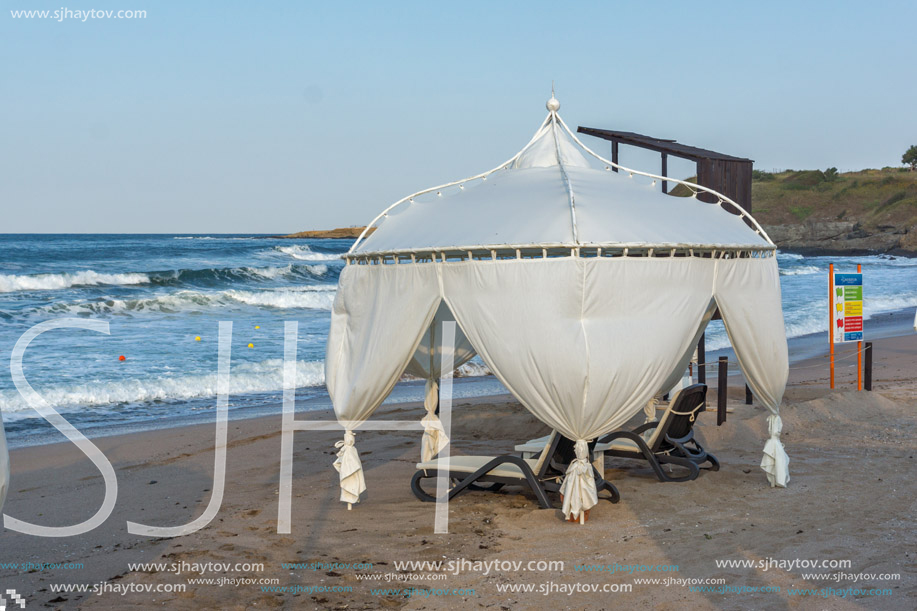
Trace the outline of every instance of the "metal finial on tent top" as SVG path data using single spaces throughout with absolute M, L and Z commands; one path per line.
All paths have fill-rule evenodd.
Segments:
M 557 112 L 560 107 L 560 102 L 556 99 L 552 92 L 552 97 L 547 101 L 546 106 L 547 109 L 552 112 Z
M 555 113 L 559 110 L 560 106 L 560 102 L 556 99 L 555 95 L 554 86 L 554 81 L 552 81 L 552 94 L 551 98 L 547 101 L 546 106 L 547 110 Z

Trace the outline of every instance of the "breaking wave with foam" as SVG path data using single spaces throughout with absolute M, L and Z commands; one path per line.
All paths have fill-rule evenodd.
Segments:
M 201 311 L 212 308 L 240 305 L 257 306 L 281 309 L 331 310 L 335 294 L 334 287 L 316 286 L 312 287 L 306 286 L 257 291 L 230 289 L 222 291 L 206 292 L 187 290 L 136 299 L 104 298 L 82 302 L 49 304 L 34 308 L 27 313 L 83 316 L 96 315 L 129 315 L 145 313 L 171 313 Z
M 215 372 L 211 374 L 138 378 L 124 380 L 90 381 L 74 384 L 41 386 L 36 384 L 36 390 L 50 406 L 64 410 L 68 409 L 118 405 L 126 405 L 214 397 L 217 393 L 217 376 Z M 230 380 L 230 395 L 279 391 L 283 389 L 283 359 L 269 359 L 261 362 L 243 363 L 232 366 Z M 297 361 L 295 383 L 297 388 L 320 386 L 324 384 L 324 366 L 322 361 Z M 0 391 L 0 407 L 5 417 L 38 417 L 16 390 Z
M 778 273 L 782 276 L 805 275 L 823 273 L 819 267 L 813 266 L 802 266 L 794 268 L 781 268 Z
M 298 279 L 321 278 L 329 275 L 329 266 L 322 264 L 301 265 L 291 264 L 284 266 L 186 269 L 162 271 L 115 273 L 104 273 L 88 270 L 69 273 L 25 275 L 12 275 L 0 274 L 0 293 L 8 293 L 24 291 L 48 291 L 105 285 L 118 286 L 125 286 L 151 284 L 161 286 L 188 284 L 200 284 L 204 285 L 238 281 L 286 280 L 293 281 Z
M 275 251 L 289 256 L 297 260 L 310 261 L 339 261 L 343 263 L 340 254 L 322 253 L 315 252 L 307 245 L 292 245 L 290 246 L 279 246 L 275 247 Z
M 101 273 L 90 270 L 69 273 L 24 275 L 12 275 L 0 274 L 0 293 L 7 293 L 21 291 L 44 290 L 59 290 L 73 287 L 105 285 L 137 285 L 150 283 L 150 276 L 143 273 Z

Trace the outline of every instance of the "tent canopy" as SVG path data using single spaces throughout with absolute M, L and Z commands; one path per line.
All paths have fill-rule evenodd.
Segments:
M 653 188 L 657 182 L 629 171 L 624 173 L 610 171 L 614 165 L 592 154 L 553 112 L 528 144 L 517 155 L 494 170 L 474 178 L 427 190 L 401 200 L 373 221 L 377 229 L 350 252 L 363 255 L 508 246 L 597 246 L 731 248 L 774 248 L 756 222 L 752 227 L 743 220 L 749 216 L 726 213 L 720 205 L 710 204 L 691 198 L 672 198 Z
M 714 309 L 719 307 L 740 365 L 755 396 L 773 413 L 763 466 L 772 485 L 784 486 L 789 477 L 780 436 L 779 406 L 787 380 L 787 353 L 775 247 L 755 220 L 727 197 L 679 180 L 695 192 L 709 191 L 719 198 L 715 204 L 668 196 L 651 188 L 660 177 L 615 166 L 581 144 L 556 113 L 560 106 L 553 97 L 548 103 L 549 114 L 530 142 L 516 155 L 490 172 L 414 194 L 390 206 L 371 223 L 377 231 L 358 240 L 348 254 L 333 309 L 326 359 L 326 381 L 338 418 L 349 432 L 342 451 L 351 464 L 356 454 L 352 433 L 380 405 L 407 367 L 428 377 L 428 396 L 440 372 L 432 355 L 440 350 L 435 322 L 454 317 L 460 328 L 458 359 L 477 353 L 505 386 L 535 416 L 573 441 L 588 441 L 622 426 L 658 392 L 669 388 L 681 376 Z M 577 456 L 565 478 L 565 512 L 574 517 L 594 504 L 595 494 L 585 443 L 577 443 Z M 428 400 L 423 452 L 436 453 L 449 441 L 437 435 L 437 421 Z M 341 471 L 342 499 L 353 503 L 359 496 L 363 475 L 346 479 Z M 722 207 L 728 203 L 741 212 L 737 216 Z

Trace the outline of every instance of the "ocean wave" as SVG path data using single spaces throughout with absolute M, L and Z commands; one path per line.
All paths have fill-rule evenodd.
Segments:
M 252 237 L 241 237 L 237 236 L 229 237 L 201 236 L 175 236 L 171 239 L 178 240 L 252 240 L 258 238 Z
M 307 245 L 292 245 L 290 246 L 275 246 L 274 251 L 287 255 L 297 260 L 310 261 L 343 261 L 340 254 L 321 253 L 315 252 Z
M 238 305 L 248 305 L 286 309 L 331 310 L 335 294 L 335 286 L 321 285 L 257 291 L 231 289 L 222 291 L 206 292 L 186 290 L 136 299 L 101 298 L 83 302 L 47 304 L 26 312 L 33 315 L 72 315 L 81 316 L 104 315 L 132 315 L 146 313 L 175 313 Z
M 0 274 L 0 294 L 23 291 L 50 291 L 89 286 L 112 285 L 138 285 L 149 284 L 163 286 L 186 284 L 216 284 L 241 281 L 288 280 L 325 278 L 334 279 L 328 266 L 323 264 L 290 264 L 283 266 L 218 268 L 188 269 L 141 272 L 105 273 L 89 270 L 67 273 L 24 275 L 8 275 Z
M 468 361 L 455 370 L 455 377 L 477 377 L 489 375 L 493 375 L 491 371 L 484 363 L 480 363 L 473 361 Z
M 0 293 L 37 290 L 57 290 L 81 286 L 114 285 L 134 285 L 150 283 L 150 277 L 143 273 L 101 273 L 91 270 L 85 270 L 71 273 L 24 275 L 8 275 L 0 274 Z
M 868 318 L 872 315 L 878 313 L 899 310 L 917 306 L 917 294 L 901 294 L 869 297 L 868 291 L 864 297 L 863 309 L 865 317 Z
M 819 273 L 825 273 L 825 269 L 815 266 L 799 266 L 801 267 L 789 268 L 780 268 L 779 273 L 782 276 L 807 275 Z
M 785 307 L 784 311 L 786 338 L 794 338 L 817 333 L 824 333 L 828 331 L 828 301 L 827 297 L 813 300 L 805 305 L 792 310 Z M 917 293 L 905 294 L 886 295 L 870 297 L 867 295 L 864 300 L 864 319 L 869 320 L 875 315 L 880 313 L 897 311 L 917 307 Z M 721 326 L 716 323 L 712 323 L 708 330 L 706 345 L 708 350 L 715 350 L 725 348 L 730 346 L 728 338 Z
M 76 384 L 42 387 L 36 387 L 37 391 L 47 403 L 56 408 L 76 408 L 149 403 L 160 401 L 184 400 L 216 396 L 217 377 L 215 373 L 108 381 L 91 381 Z M 283 389 L 283 359 L 269 359 L 258 363 L 241 363 L 231 368 L 230 385 L 230 395 L 250 393 L 279 391 Z M 322 361 L 296 361 L 295 387 L 317 387 L 324 384 L 324 366 Z M 0 391 L 0 409 L 5 414 L 30 416 L 34 413 L 16 390 Z
M 284 289 L 272 291 L 252 291 L 230 290 L 223 293 L 228 299 L 249 305 L 272 307 L 280 309 L 294 309 L 301 308 L 327 310 L 331 310 L 335 295 L 335 291 L 305 291 Z
M 479 377 L 492 375 L 492 371 L 484 363 L 471 360 L 459 366 L 453 373 L 454 378 L 475 377 Z M 407 381 L 414 381 L 423 380 L 423 378 L 407 373 L 403 373 L 400 379 Z
M 329 266 L 322 264 L 313 265 L 291 264 L 284 266 L 216 268 L 170 270 L 166 271 L 150 272 L 150 280 L 152 284 L 168 286 L 183 284 L 200 284 L 209 285 L 243 281 L 256 281 L 286 279 L 291 280 L 317 278 L 323 278 L 329 275 Z

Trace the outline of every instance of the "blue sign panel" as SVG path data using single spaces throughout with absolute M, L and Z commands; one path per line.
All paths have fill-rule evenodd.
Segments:
M 839 273 L 835 275 L 835 286 L 851 286 L 862 285 L 862 273 Z

